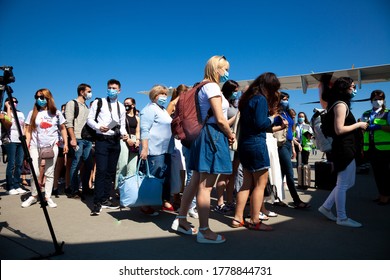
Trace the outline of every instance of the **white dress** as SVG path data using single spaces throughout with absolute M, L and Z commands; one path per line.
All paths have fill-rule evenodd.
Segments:
M 278 153 L 277 141 L 275 137 L 274 137 L 272 133 L 266 133 L 266 143 L 270 160 L 269 176 L 269 180 L 271 185 L 275 185 L 277 190 L 277 194 L 281 202 L 285 199 L 285 190 L 284 192 L 282 177 L 281 170 Z M 273 196 L 271 197 L 267 197 L 266 200 L 270 200 L 272 203 L 276 201 L 275 200 Z

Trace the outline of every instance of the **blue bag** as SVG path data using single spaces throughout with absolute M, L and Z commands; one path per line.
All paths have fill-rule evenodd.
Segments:
M 118 187 L 120 192 L 120 203 L 122 206 L 131 207 L 145 206 L 162 205 L 162 193 L 163 183 L 164 179 L 159 179 L 151 175 L 150 175 L 148 162 L 149 161 L 145 160 L 146 164 L 146 175 L 139 171 L 140 165 L 142 160 L 140 160 L 137 166 L 136 174 L 135 175 L 123 177 L 122 175 L 119 175 L 118 183 Z

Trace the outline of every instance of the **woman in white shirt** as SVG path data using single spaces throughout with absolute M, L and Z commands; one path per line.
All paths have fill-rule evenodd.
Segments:
M 63 143 L 63 151 L 64 155 L 68 152 L 67 133 L 65 125 L 65 119 L 61 112 L 57 109 L 51 92 L 47 89 L 40 89 L 35 94 L 35 102 L 33 110 L 29 112 L 28 116 L 25 123 L 26 127 L 26 141 L 32 160 L 33 165 L 37 178 L 39 177 L 39 166 L 44 165 L 44 174 L 46 178 L 45 185 L 45 199 L 49 207 L 54 208 L 58 206 L 51 198 L 52 191 L 54 180 L 54 176 L 55 166 L 58 154 L 58 146 L 61 145 L 60 140 L 62 135 Z M 23 208 L 28 207 L 37 202 L 37 194 L 38 194 L 34 180 L 32 180 L 31 183 L 32 195 L 25 201 L 21 205 Z M 42 147 L 52 147 L 54 154 L 53 158 L 42 159 L 40 156 L 40 151 Z

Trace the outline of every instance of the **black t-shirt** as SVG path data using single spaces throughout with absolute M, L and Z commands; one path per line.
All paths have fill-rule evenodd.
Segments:
M 333 161 L 335 170 L 337 172 L 343 171 L 351 162 L 357 156 L 360 151 L 360 140 L 361 134 L 358 129 L 344 134 L 338 135 L 337 136 L 334 130 L 334 126 L 332 126 L 332 134 L 333 140 L 332 145 L 331 160 Z M 345 119 L 344 125 L 348 126 L 357 122 L 351 111 L 348 109 L 349 112 Z M 334 110 L 332 110 L 328 113 L 329 115 L 329 119 L 333 125 L 334 121 Z
M 128 115 L 126 115 L 126 130 L 128 134 L 132 134 L 135 135 L 136 133 L 136 129 L 138 122 L 135 116 L 131 117 Z

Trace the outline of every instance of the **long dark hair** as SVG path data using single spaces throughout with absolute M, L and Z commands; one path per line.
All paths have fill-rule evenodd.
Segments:
M 275 74 L 270 72 L 265 72 L 255 79 L 241 97 L 239 103 L 239 110 L 242 111 L 246 106 L 251 98 L 255 95 L 263 95 L 266 99 L 268 103 L 269 114 L 273 114 L 278 106 L 280 97 L 278 91 L 280 87 L 280 82 Z
M 232 80 L 227 80 L 223 85 L 221 90 L 222 92 L 222 93 L 227 100 L 229 100 L 233 93 L 234 92 L 235 92 L 238 87 L 239 89 L 239 85 L 236 81 Z
M 350 107 L 351 99 L 351 95 L 348 91 L 353 83 L 353 79 L 349 77 L 341 77 L 336 80 L 332 86 L 333 87 L 329 87 L 329 85 L 325 85 L 324 88 L 322 95 L 322 99 L 327 102 L 328 102 L 328 108 L 332 106 L 335 102 L 339 101 L 343 101 L 344 102 Z

